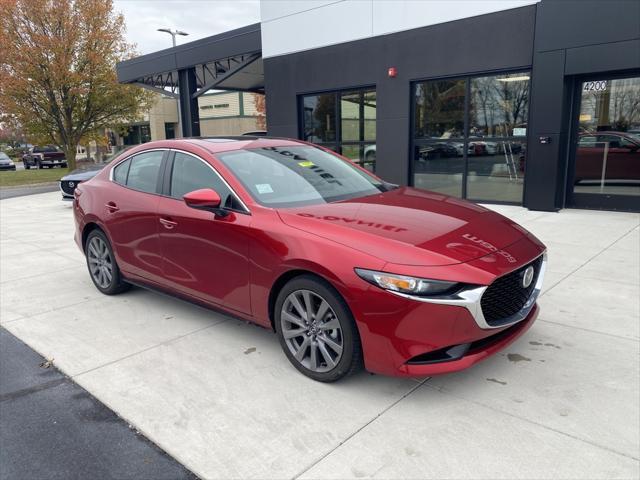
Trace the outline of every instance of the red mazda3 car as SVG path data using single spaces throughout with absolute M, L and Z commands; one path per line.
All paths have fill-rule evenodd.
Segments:
M 86 256 L 89 273 L 96 287 L 105 294 L 117 294 L 134 284 L 156 289 L 211 307 L 217 308 L 275 331 L 286 356 L 299 371 L 318 381 L 335 381 L 363 367 L 377 374 L 423 376 L 456 371 L 470 366 L 510 344 L 530 327 L 539 312 L 536 303 L 545 270 L 545 246 L 515 222 L 480 206 L 440 194 L 389 184 L 329 150 L 300 141 L 246 137 L 206 138 L 150 142 L 128 151 L 74 191 L 75 240 Z

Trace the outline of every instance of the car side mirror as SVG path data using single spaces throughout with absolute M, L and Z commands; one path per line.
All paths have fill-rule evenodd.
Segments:
M 190 207 L 195 209 L 209 211 L 218 216 L 223 217 L 227 216 L 230 213 L 220 207 L 221 203 L 221 199 L 217 192 L 212 189 L 205 188 L 193 191 L 186 194 L 183 197 L 185 204 Z

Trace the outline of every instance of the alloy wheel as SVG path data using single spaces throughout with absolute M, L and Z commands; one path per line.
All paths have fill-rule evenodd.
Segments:
M 89 241 L 87 251 L 87 257 L 89 265 L 90 274 L 97 285 L 101 288 L 105 289 L 109 287 L 112 281 L 114 273 L 113 262 L 109 249 L 104 240 L 96 236 Z
M 344 340 L 340 322 L 334 311 L 326 300 L 316 293 L 309 290 L 296 290 L 288 295 L 283 304 L 280 318 L 282 333 L 286 344 L 293 357 L 303 366 L 311 371 L 321 373 L 330 371 L 336 367 L 342 356 L 344 345 Z

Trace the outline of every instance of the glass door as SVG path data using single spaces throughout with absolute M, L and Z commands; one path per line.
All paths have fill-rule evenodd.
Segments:
M 579 82 L 579 103 L 577 123 L 577 132 L 573 150 L 574 154 L 573 171 L 570 188 L 570 204 L 577 207 L 632 210 L 640 210 L 640 77 L 604 78 Z

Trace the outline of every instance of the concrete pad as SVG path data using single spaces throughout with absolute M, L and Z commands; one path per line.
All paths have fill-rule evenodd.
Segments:
M 615 283 L 622 283 L 628 285 L 636 285 L 640 284 L 640 249 L 635 251 L 615 247 L 614 245 L 591 260 L 580 268 L 575 273 L 576 277 L 583 278 L 599 279 Z
M 539 300 L 542 310 L 541 319 L 567 326 L 571 326 L 637 340 L 640 338 L 640 303 L 637 284 L 615 282 L 605 279 L 588 278 L 572 275 L 541 296 Z
M 111 297 L 103 295 L 99 298 L 4 324 L 5 328 L 25 342 L 45 357 L 54 359 L 56 366 L 69 375 L 75 375 L 112 362 L 160 344 L 225 321 L 228 317 L 184 302 L 140 289 L 135 289 L 125 294 Z
M 310 479 L 380 478 L 439 479 L 445 478 L 492 479 L 624 478 L 637 476 L 638 466 L 637 460 L 602 449 L 563 434 L 514 417 L 476 403 L 429 388 L 428 383 L 421 387 L 303 474 L 301 478 Z
M 364 373 L 337 384 L 322 384 L 300 375 L 287 361 L 274 334 L 258 327 L 235 321 L 229 321 L 75 378 L 78 382 L 127 419 L 133 420 L 139 429 L 202 478 L 291 478 L 308 465 L 327 453 L 419 384 L 410 380 L 372 376 Z
M 640 444 L 637 427 L 640 423 L 640 408 L 636 399 L 640 398 L 640 366 L 638 362 L 638 342 L 538 321 L 527 334 L 503 352 L 469 370 L 452 375 L 434 377 L 428 384 L 452 394 L 566 434 L 589 443 L 638 459 Z
M 34 252 L 20 253 L 16 253 L 2 260 L 2 265 L 0 269 L 0 283 L 35 277 L 45 274 L 51 274 L 72 268 L 79 263 L 78 262 L 53 252 L 41 249 Z
M 82 304 L 89 300 L 104 297 L 94 286 L 84 264 L 72 264 L 69 268 L 40 275 L 8 282 L 0 289 L 0 322 L 5 323 L 26 316 L 32 316 L 70 306 Z

